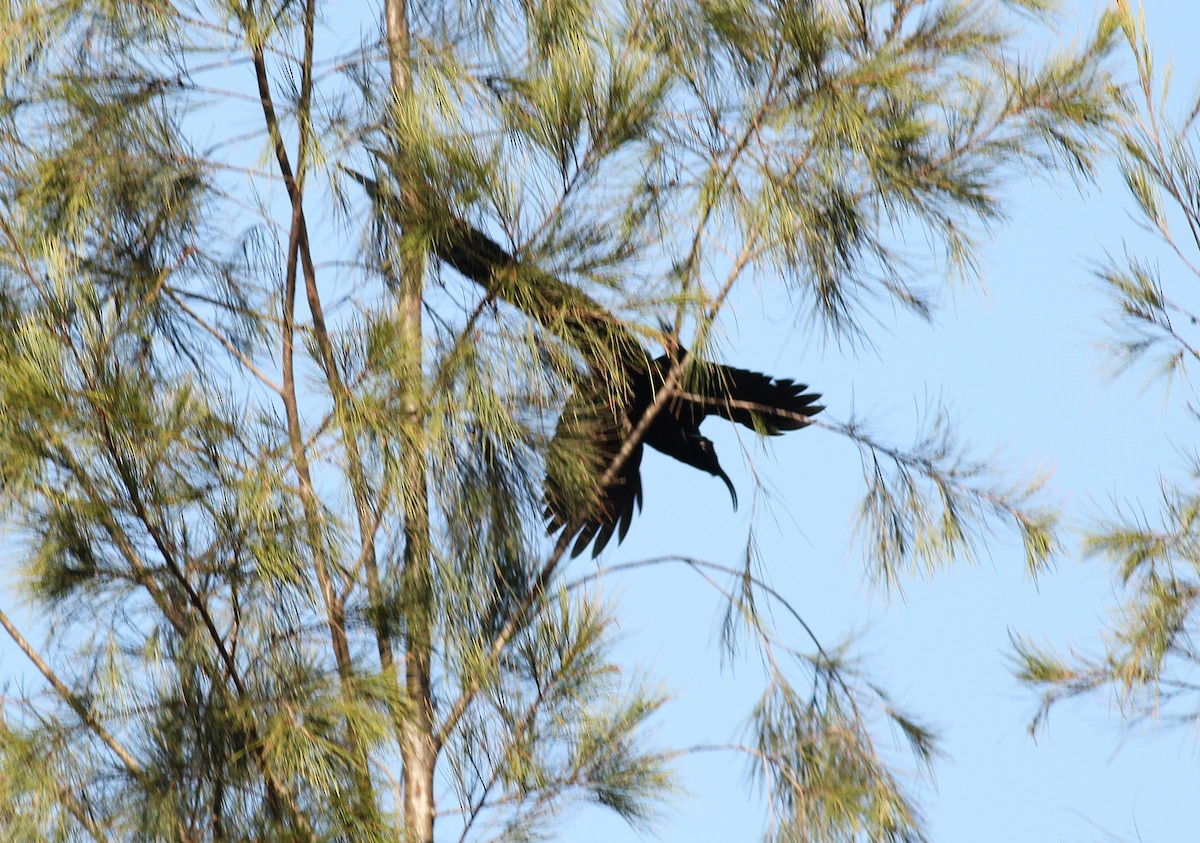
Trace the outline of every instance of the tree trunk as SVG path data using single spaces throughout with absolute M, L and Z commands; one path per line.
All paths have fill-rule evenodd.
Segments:
M 424 260 L 410 259 L 400 266 L 399 311 L 404 380 L 401 384 L 403 423 L 402 489 L 405 520 L 405 546 L 401 579 L 401 598 L 405 613 L 405 687 L 412 706 L 402 728 L 403 804 L 406 838 L 415 843 L 432 843 L 435 807 L 433 789 L 437 750 L 434 735 L 431 682 L 432 622 L 432 603 L 427 474 L 423 424 L 422 307 Z M 404 107 L 412 93 L 406 0 L 386 0 L 385 11 L 389 60 L 394 102 Z M 417 194 L 403 165 L 396 174 L 401 180 L 400 193 L 410 210 L 416 210 Z

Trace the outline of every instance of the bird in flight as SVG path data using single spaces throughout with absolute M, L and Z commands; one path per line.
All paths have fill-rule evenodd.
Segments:
M 573 557 L 581 554 L 594 539 L 592 556 L 599 554 L 615 534 L 621 542 L 642 502 L 641 462 L 643 446 L 649 446 L 677 460 L 720 478 L 727 486 L 736 510 L 738 494 L 720 464 L 711 441 L 700 433 L 700 424 L 712 414 L 770 436 L 805 427 L 824 407 L 817 402 L 821 395 L 807 391 L 806 385 L 724 365 L 693 359 L 668 397 L 617 471 L 601 489 L 598 485 L 666 384 L 673 368 L 686 360 L 686 350 L 678 347 L 657 358 L 627 356 L 621 373 L 595 371 L 577 386 L 565 404 L 547 454 L 544 515 L 550 535 L 564 530 Z
M 711 441 L 700 433 L 700 424 L 712 414 L 768 435 L 804 428 L 824 408 L 804 384 L 692 358 L 676 343 L 669 341 L 666 354 L 652 359 L 634 334 L 598 301 L 527 260 L 519 259 L 483 232 L 445 207 L 436 215 L 432 245 L 435 255 L 496 298 L 513 304 L 549 332 L 572 344 L 590 370 L 567 400 L 547 452 L 544 515 L 550 535 L 563 532 L 572 544 L 571 557 L 580 555 L 594 539 L 593 557 L 616 535 L 622 541 L 643 498 L 639 467 L 645 445 L 721 479 L 727 486 L 736 509 L 737 492 L 719 462 Z M 621 464 L 601 489 L 601 482 L 665 387 L 671 391 Z M 378 202 L 396 204 L 376 180 L 346 167 L 342 169 Z

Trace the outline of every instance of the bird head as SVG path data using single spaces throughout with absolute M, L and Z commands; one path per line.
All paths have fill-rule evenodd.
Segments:
M 730 479 L 721 467 L 712 442 L 703 436 L 695 439 L 697 460 L 692 465 L 722 479 L 730 493 L 734 510 L 738 508 L 738 498 L 735 487 Z

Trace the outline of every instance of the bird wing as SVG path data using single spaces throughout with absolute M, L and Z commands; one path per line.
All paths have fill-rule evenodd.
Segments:
M 825 407 L 817 403 L 821 394 L 807 392 L 808 386 L 789 379 L 777 378 L 739 368 L 696 360 L 685 378 L 681 404 L 688 405 L 679 411 L 690 413 L 696 425 L 706 416 L 715 415 L 740 424 L 763 434 L 772 435 L 805 427 Z
M 568 539 L 574 541 L 570 556 L 579 556 L 595 538 L 592 556 L 599 554 L 616 532 L 622 541 L 630 526 L 635 510 L 640 510 L 642 502 L 640 467 L 643 447 L 638 443 L 609 483 L 597 489 L 597 480 L 604 474 L 620 452 L 624 438 L 623 427 L 608 403 L 582 383 L 567 401 L 547 452 L 544 515 L 550 536 L 565 529 Z

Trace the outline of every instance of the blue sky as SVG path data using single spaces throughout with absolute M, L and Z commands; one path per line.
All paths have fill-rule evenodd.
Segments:
M 932 787 L 919 789 L 935 841 L 1176 841 L 1194 838 L 1198 737 L 1193 730 L 1146 725 L 1129 731 L 1104 695 L 1059 705 L 1036 742 L 1026 732 L 1037 701 L 1010 676 L 1009 631 L 1094 653 L 1117 601 L 1113 577 L 1104 564 L 1069 555 L 1035 585 L 1025 576 L 1022 550 L 1014 536 L 992 544 L 974 567 L 961 564 L 930 579 L 913 579 L 889 596 L 867 580 L 860 552 L 848 541 L 863 484 L 856 450 L 832 433 L 814 429 L 773 440 L 766 450 L 748 441 L 755 468 L 776 491 L 773 514 L 758 521 L 760 545 L 773 579 L 827 644 L 855 634 L 864 667 L 904 704 L 942 729 L 945 753 Z M 1195 441 L 1178 392 L 1168 399 L 1145 367 L 1112 380 L 1110 360 L 1100 346 L 1111 306 L 1091 272 L 1107 252 L 1160 257 L 1166 282 L 1193 283 L 1131 219 L 1131 201 L 1114 166 L 1081 196 L 1071 182 L 1018 179 L 1009 188 L 1011 219 L 993 230 L 980 255 L 984 289 L 947 296 L 933 326 L 902 317 L 872 335 L 875 348 L 855 355 L 794 333 L 755 301 L 737 301 L 725 347 L 729 362 L 803 380 L 824 393 L 829 415 L 845 420 L 852 408 L 890 442 L 910 443 L 926 406 L 943 400 L 978 456 L 999 449 L 999 462 L 1018 474 L 1051 470 L 1050 496 L 1064 503 L 1070 524 L 1086 524 L 1112 512 L 1112 502 L 1132 503 L 1153 517 L 1159 507 L 1159 478 L 1185 479 L 1176 447 Z M 720 743 L 737 739 L 762 675 L 750 665 L 721 672 L 716 665 L 721 602 L 708 586 L 675 570 L 610 579 L 622 602 L 623 654 L 642 661 L 678 695 L 660 726 L 662 738 Z M 747 531 L 749 506 L 733 515 L 723 486 L 651 453 L 644 463 L 646 506 L 625 544 L 607 562 L 675 551 L 737 564 Z M 658 827 L 666 841 L 755 839 L 764 806 L 746 795 L 746 761 L 731 754 L 694 757 L 680 768 L 691 794 Z M 1181 0 L 1147 2 L 1147 27 L 1160 68 L 1172 60 L 1176 103 L 1195 96 L 1200 71 L 1194 40 L 1200 29 L 1200 6 Z M 591 810 L 567 827 L 569 839 L 587 841 L 638 839 L 615 822 Z M 706 427 L 740 491 L 753 486 L 733 432 L 717 422 Z M 1067 38 L 1092 26 L 1104 4 L 1075 3 L 1061 28 Z M 675 491 L 691 489 L 687 509 L 667 502 Z M 1130 79 L 1133 65 L 1122 51 L 1119 63 Z
M 1151 727 L 1126 732 L 1104 698 L 1060 706 L 1036 743 L 1026 733 L 1036 700 L 1010 677 L 1009 630 L 1060 645 L 1070 642 L 1092 651 L 1116 599 L 1109 569 L 1071 556 L 1035 584 L 1028 581 L 1018 540 L 997 541 L 974 567 L 960 565 L 888 595 L 867 581 L 860 553 L 849 539 L 863 483 L 856 449 L 830 432 L 813 429 L 761 444 L 742 439 L 773 496 L 757 522 L 758 537 L 773 580 L 827 645 L 856 635 L 865 670 L 943 732 L 945 753 L 932 787 L 918 787 L 934 841 L 1179 841 L 1195 836 L 1196 734 Z M 1009 189 L 1011 221 L 992 230 L 980 256 L 985 291 L 966 289 L 946 298 L 933 326 L 902 316 L 871 335 L 875 347 L 854 355 L 793 330 L 776 302 L 741 296 L 725 321 L 727 362 L 805 381 L 824 394 L 829 416 L 845 421 L 853 409 L 889 442 L 911 443 L 924 409 L 940 400 L 949 406 L 960 431 L 982 457 L 1000 448 L 1000 463 L 1016 473 L 1052 470 L 1050 492 L 1079 524 L 1111 511 L 1111 501 L 1141 502 L 1150 514 L 1158 508 L 1159 474 L 1183 478 L 1175 446 L 1193 441 L 1195 427 L 1139 370 L 1113 382 L 1101 349 L 1107 300 L 1092 277 L 1092 264 L 1127 241 L 1137 254 L 1163 254 L 1135 229 L 1122 181 L 1112 167 L 1081 197 L 1072 183 L 1017 179 Z M 672 569 L 606 577 L 602 587 L 620 600 L 620 659 L 660 682 L 675 698 L 657 721 L 655 738 L 664 746 L 736 741 L 762 680 L 751 662 L 722 669 L 717 656 L 721 598 L 695 576 Z M 602 558 L 609 564 L 675 552 L 738 564 L 749 527 L 753 483 L 735 431 L 717 422 L 706 427 L 743 498 L 735 514 L 723 484 L 650 451 L 643 462 L 647 501 L 626 542 Z M 745 759 L 716 753 L 692 756 L 678 766 L 685 793 L 656 828 L 666 842 L 756 839 L 764 809 L 747 788 Z M 1177 94 L 1192 95 L 1200 74 L 1194 39 L 1200 28 L 1200 7 L 1184 0 L 1149 0 L 1146 20 L 1160 63 L 1174 59 Z M 564 840 L 631 841 L 641 836 L 599 810 L 585 810 L 562 824 Z M 1092 26 L 1103 4 L 1080 1 L 1061 27 L 1067 38 Z M 0 677 L 26 673 L 22 656 L 0 640 Z M 595 563 L 578 559 L 571 573 L 587 573 Z M 1166 277 L 1175 270 L 1164 255 Z

